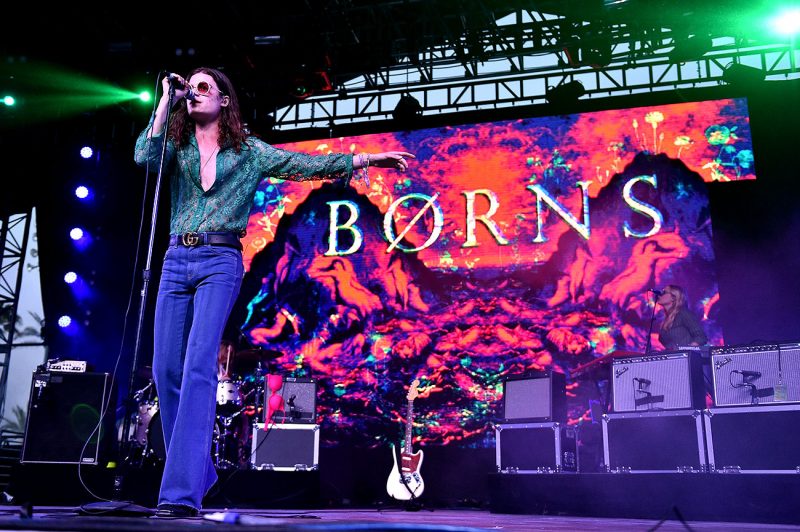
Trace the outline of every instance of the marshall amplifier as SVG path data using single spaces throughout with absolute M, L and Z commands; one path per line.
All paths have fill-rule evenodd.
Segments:
M 800 402 L 800 343 L 786 343 L 751 346 L 729 346 L 712 348 L 711 357 L 715 406 L 734 406 L 773 403 Z
M 705 407 L 705 396 L 700 355 L 696 352 L 675 351 L 663 352 L 646 356 L 617 359 L 612 361 L 611 376 L 614 412 L 638 412 L 656 410 L 687 409 L 701 409 Z

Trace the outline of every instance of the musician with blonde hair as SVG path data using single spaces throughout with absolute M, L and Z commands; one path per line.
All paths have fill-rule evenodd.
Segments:
M 688 308 L 685 292 L 679 285 L 667 285 L 662 291 L 656 302 L 663 307 L 665 316 L 659 332 L 659 340 L 666 349 L 675 349 L 686 346 L 699 346 L 707 343 L 708 339 L 698 318 Z

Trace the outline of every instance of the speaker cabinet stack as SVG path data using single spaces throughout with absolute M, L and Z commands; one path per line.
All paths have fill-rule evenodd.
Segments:
M 98 464 L 115 441 L 114 434 L 115 401 L 110 401 L 111 391 L 111 376 L 106 373 L 82 373 L 38 372 L 33 374 L 29 407 L 21 459 L 21 463 Z M 101 413 L 105 414 L 100 424 Z
M 497 471 L 503 473 L 557 473 L 578 471 L 577 429 L 557 422 L 500 424 L 495 427 L 496 443 L 496 463 Z
M 262 469 L 278 471 L 312 471 L 318 469 L 320 426 L 316 424 L 305 424 L 295 423 L 289 424 L 273 423 L 266 425 L 258 423 L 254 428 L 250 461 L 253 469 Z
M 657 410 L 649 412 L 614 413 L 603 416 L 603 436 L 605 469 L 609 472 L 642 473 L 681 473 L 706 471 L 707 463 L 701 410 Z
M 750 346 L 732 346 L 711 348 L 711 352 L 715 406 L 736 406 L 775 403 L 800 402 L 800 343 L 786 343 Z
M 756 473 L 795 474 L 800 473 L 800 404 L 765 404 L 755 406 L 712 408 L 706 410 L 704 417 L 709 466 L 712 471 L 726 473 Z
M 656 410 L 700 409 L 705 407 L 705 395 L 700 354 L 692 351 L 677 351 L 673 352 L 662 352 L 654 355 L 616 359 L 612 361 L 611 376 L 613 399 L 612 408 L 614 412 L 638 412 Z

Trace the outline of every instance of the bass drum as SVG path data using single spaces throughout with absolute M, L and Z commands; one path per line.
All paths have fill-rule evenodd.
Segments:
M 146 432 L 147 444 L 146 454 L 163 461 L 166 460 L 166 454 L 162 423 L 160 417 L 160 412 L 155 412 L 151 419 Z
M 147 443 L 145 455 L 163 462 L 166 460 L 166 454 L 165 443 L 163 433 L 163 428 L 160 417 L 160 412 L 156 411 L 150 421 L 147 431 Z M 219 421 L 214 423 L 214 431 L 212 439 L 212 458 L 216 466 L 220 461 L 218 454 L 219 444 L 222 440 L 221 433 L 224 429 L 221 429 Z

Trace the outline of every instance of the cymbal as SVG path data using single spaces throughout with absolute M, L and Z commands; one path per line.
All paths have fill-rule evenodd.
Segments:
M 152 367 L 150 366 L 143 366 L 138 369 L 136 373 L 138 377 L 144 379 L 148 379 L 146 380 L 152 379 Z
M 237 351 L 234 356 L 234 360 L 263 361 L 274 360 L 283 356 L 283 353 L 279 351 L 269 349 L 265 349 L 261 347 L 257 347 L 255 348 Z

